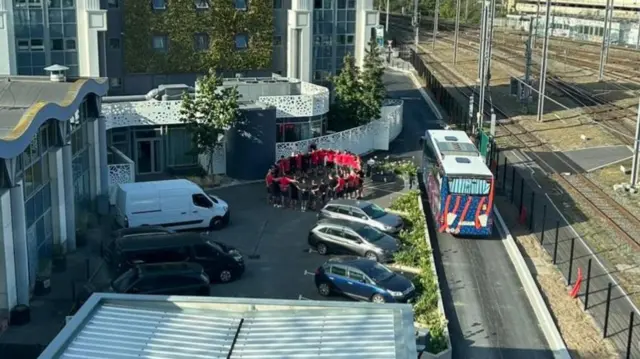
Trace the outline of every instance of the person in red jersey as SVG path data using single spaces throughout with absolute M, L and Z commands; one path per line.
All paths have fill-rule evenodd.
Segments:
M 345 196 L 344 195 L 346 184 L 345 178 L 343 176 L 339 175 L 337 178 L 337 184 L 335 188 L 336 197 L 338 198 L 342 198 Z
M 267 203 L 272 205 L 273 201 L 273 194 L 271 190 L 273 182 L 274 177 L 271 169 L 269 169 L 266 175 L 265 180 L 267 192 Z
M 356 198 L 358 195 L 357 191 L 358 189 L 358 177 L 356 173 L 352 169 L 351 171 L 347 177 L 347 183 L 348 189 L 349 187 L 348 194 L 349 198 Z

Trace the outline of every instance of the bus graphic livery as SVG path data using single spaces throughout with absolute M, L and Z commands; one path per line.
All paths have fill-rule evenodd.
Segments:
M 494 178 L 492 173 L 485 163 L 483 158 L 465 132 L 452 130 L 427 130 L 423 139 L 423 175 L 432 211 L 438 231 L 463 236 L 486 237 L 491 235 L 493 222 L 492 213 L 494 194 Z

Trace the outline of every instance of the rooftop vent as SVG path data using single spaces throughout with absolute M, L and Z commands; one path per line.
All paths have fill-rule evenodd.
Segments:
M 55 64 L 48 67 L 44 68 L 44 70 L 50 73 L 50 80 L 53 82 L 65 82 L 66 80 L 66 74 L 65 74 L 69 69 L 68 67 L 56 64 Z
M 461 157 L 460 157 L 456 157 L 455 159 L 457 163 L 464 164 L 468 164 L 472 162 L 467 158 Z
M 185 92 L 190 92 L 190 86 L 183 84 L 175 84 L 173 85 L 160 85 L 158 88 L 158 95 L 162 95 L 162 101 L 173 100 L 180 100 Z
M 458 142 L 456 141 L 458 141 L 457 137 L 451 136 L 445 136 L 445 138 L 444 136 L 445 140 L 450 141 Z

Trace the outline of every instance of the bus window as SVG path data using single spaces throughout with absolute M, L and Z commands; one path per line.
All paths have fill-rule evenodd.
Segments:
M 423 154 L 430 163 L 431 164 L 436 164 L 437 162 L 437 158 L 434 150 L 431 143 L 430 142 L 430 138 L 429 140 L 428 138 L 424 140 L 423 145 Z
M 448 182 L 449 188 L 450 193 L 455 194 L 480 195 L 487 195 L 490 193 L 491 181 L 483 179 L 463 178 L 450 178 Z

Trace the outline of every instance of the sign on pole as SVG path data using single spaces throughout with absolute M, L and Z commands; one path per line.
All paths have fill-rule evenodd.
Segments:
M 376 28 L 376 40 L 379 47 L 384 47 L 384 37 L 385 33 L 384 26 L 382 25 L 377 25 Z

